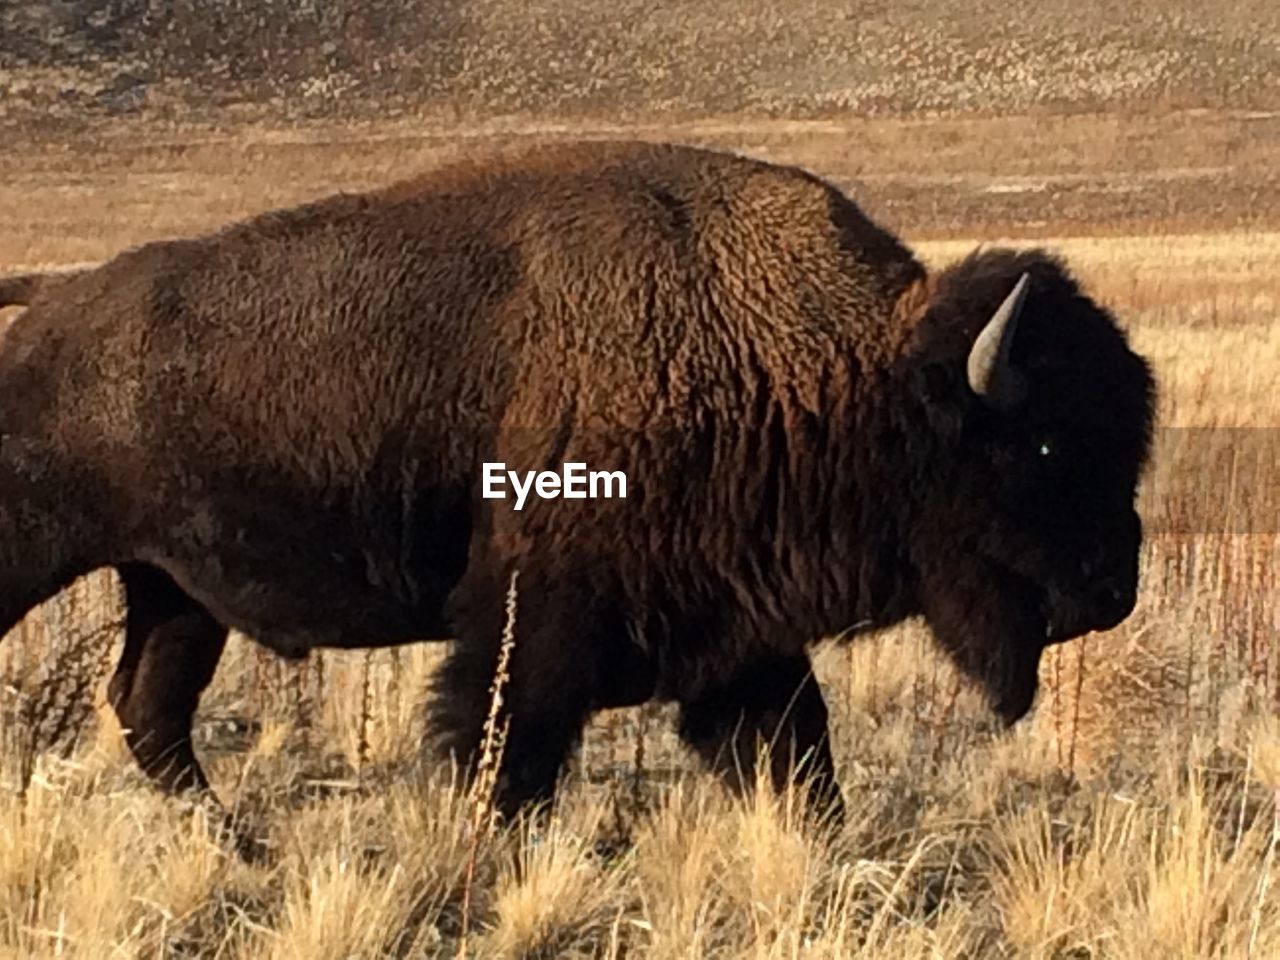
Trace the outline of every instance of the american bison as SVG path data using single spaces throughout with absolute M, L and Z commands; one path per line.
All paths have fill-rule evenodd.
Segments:
M 682 739 L 737 783 L 751 782 L 760 740 L 775 743 L 769 775 L 784 783 L 801 757 L 820 797 L 838 803 L 824 702 L 806 651 L 818 638 L 924 616 L 939 644 L 1009 723 L 1030 709 L 1045 646 L 1118 624 L 1134 606 L 1141 530 L 1133 499 L 1150 443 L 1154 380 L 1110 315 L 1046 252 L 981 251 L 935 274 L 828 182 L 797 169 L 686 146 L 599 142 L 546 145 L 459 163 L 387 188 L 268 213 L 200 238 L 150 243 L 73 276 L 12 278 L 0 291 L 29 307 L 14 319 L 0 350 L 0 632 L 82 573 L 110 565 L 121 575 L 127 607 L 124 653 L 109 690 L 138 762 L 168 788 L 206 787 L 189 738 L 193 713 L 233 626 L 282 655 L 454 637 L 435 690 L 433 722 L 446 755 L 473 757 L 488 704 L 509 574 L 519 569 L 518 634 L 505 706 L 511 724 L 497 789 L 503 811 L 550 797 L 563 762 L 592 711 L 658 699 L 679 703 Z M 506 500 L 482 496 L 485 463 L 516 471 L 557 470 L 569 463 L 626 475 L 627 497 Z

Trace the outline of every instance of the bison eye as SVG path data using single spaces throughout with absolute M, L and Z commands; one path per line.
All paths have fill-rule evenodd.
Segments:
M 1059 458 L 1062 452 L 1061 437 L 1050 431 L 1046 431 L 1033 436 L 1032 450 L 1037 458 L 1043 460 L 1055 460 Z

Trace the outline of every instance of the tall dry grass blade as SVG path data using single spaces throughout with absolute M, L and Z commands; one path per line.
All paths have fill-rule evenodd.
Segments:
M 503 712 L 505 689 L 510 679 L 510 665 L 516 638 L 515 632 L 518 595 L 518 569 L 512 571 L 505 600 L 505 621 L 490 691 L 489 710 L 485 720 L 470 804 L 470 846 L 464 875 L 461 924 L 457 957 L 465 958 L 470 925 L 470 917 L 475 870 L 482 838 L 489 835 L 494 825 L 494 794 L 510 721 L 509 715 Z
M 372 678 L 373 657 L 374 651 L 370 649 L 365 651 L 361 659 L 361 691 L 357 749 L 358 777 L 363 780 L 370 761 L 371 750 L 370 733 L 372 722 L 372 703 L 373 699 Z
M 1071 740 L 1068 754 L 1067 771 L 1068 776 L 1074 778 L 1076 773 L 1076 757 L 1077 745 L 1080 734 L 1080 721 L 1086 670 L 1086 656 L 1089 637 L 1082 637 L 1077 641 L 1076 662 L 1076 680 L 1074 694 Z

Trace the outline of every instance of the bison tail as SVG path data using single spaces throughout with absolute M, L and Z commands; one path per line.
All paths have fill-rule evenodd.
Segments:
M 0 277 L 0 308 L 11 306 L 28 306 L 40 291 L 48 287 L 59 285 L 80 275 L 84 270 L 72 270 L 57 272 L 31 273 Z
M 28 274 L 0 278 L 0 307 L 29 304 L 40 286 L 43 275 L 39 274 Z

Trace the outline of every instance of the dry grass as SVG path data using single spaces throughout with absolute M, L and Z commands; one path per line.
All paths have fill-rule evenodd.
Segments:
M 552 137 L 640 137 L 743 150 L 770 160 L 801 164 L 835 180 L 881 222 L 913 238 L 967 238 L 1123 235 L 1132 249 L 1168 233 L 1280 230 L 1280 173 L 1274 160 L 1280 115 L 1256 116 L 1234 112 L 1181 112 L 1141 117 L 1101 115 L 884 119 L 849 117 L 826 121 L 712 119 L 644 125 L 491 122 L 467 128 L 430 122 L 318 123 L 305 127 L 247 126 L 232 131 L 184 126 L 144 134 L 128 124 L 97 131 L 92 139 L 7 137 L 0 164 L 0 271 L 11 271 L 51 264 L 98 261 L 139 242 L 214 229 L 233 218 L 346 190 L 374 188 L 489 147 Z M 1159 272 L 1159 286 L 1170 295 L 1195 278 L 1166 268 L 1163 254 L 1143 264 L 1132 255 L 1121 258 L 1125 268 Z
M 477 799 L 455 785 L 454 771 L 421 765 L 421 698 L 440 651 L 434 647 L 317 656 L 300 668 L 271 659 L 237 636 L 203 705 L 196 734 L 219 794 L 263 852 L 253 863 L 235 857 L 205 811 L 157 798 L 130 765 L 101 693 L 119 601 L 110 575 L 92 577 L 30 618 L 0 646 L 3 716 L 0 785 L 0 956 L 394 957 L 398 956 L 741 958 L 844 957 L 1268 957 L 1280 955 L 1276 799 L 1280 794 L 1279 539 L 1276 532 L 1274 443 L 1236 443 L 1280 430 L 1275 309 L 1280 293 L 1280 238 L 1263 230 L 1106 238 L 1065 221 L 1033 230 L 1064 251 L 1094 291 L 1131 324 L 1135 343 L 1155 360 L 1162 385 L 1159 467 L 1143 495 L 1150 527 L 1140 608 L 1120 629 L 1056 650 L 1042 666 L 1043 693 L 1031 719 L 1001 735 L 914 623 L 851 648 L 823 647 L 817 665 L 829 699 L 850 819 L 838 832 L 807 822 L 792 794 L 732 801 L 681 752 L 662 708 L 610 713 L 592 725 L 554 817 L 534 828 L 477 831 Z M 291 183 L 280 173 L 305 153 L 303 147 L 247 138 L 204 145 L 107 145 L 97 163 L 45 147 L 0 162 L 29 172 L 0 190 L 12 218 L 0 240 L 0 263 L 94 260 L 137 238 L 190 230 L 318 188 L 324 163 L 351 182 L 389 179 L 401 141 L 302 145 L 321 156 Z M 836 136 L 768 129 L 777 152 L 831 157 Z M 929 193 L 910 207 L 923 235 L 943 233 L 947 220 L 928 221 Z M 972 243 L 940 240 L 920 245 L 927 259 L 945 261 Z M 1225 455 L 1193 430 L 1234 428 Z M 414 163 L 449 144 L 407 141 Z M 213 167 L 228 156 L 242 158 L 219 182 Z M 51 172 L 36 172 L 32 158 L 60 158 Z M 926 133 L 900 133 L 911 149 Z

